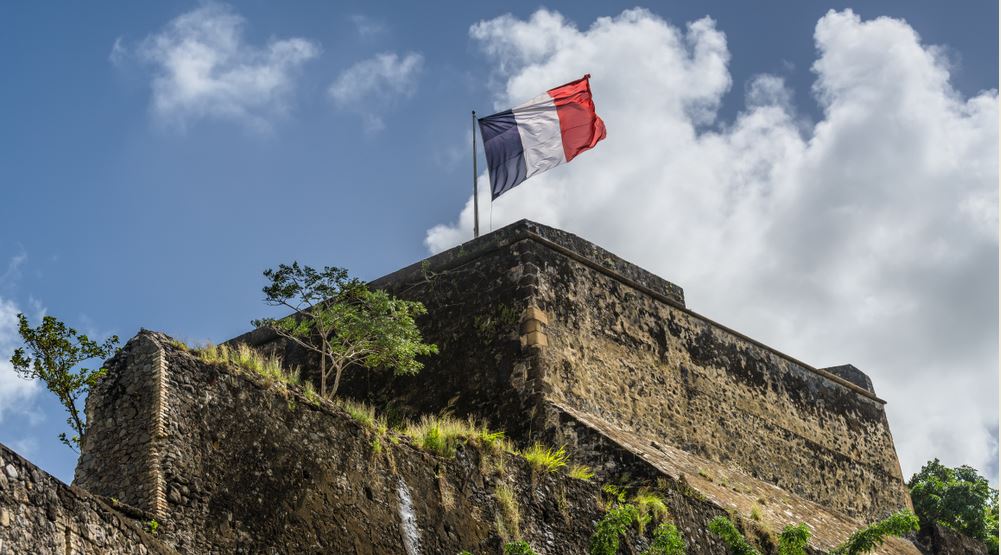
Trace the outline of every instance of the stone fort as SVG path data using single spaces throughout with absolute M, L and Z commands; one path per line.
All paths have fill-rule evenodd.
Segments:
M 504 536 L 523 537 L 542 555 L 586 553 L 590 535 L 603 510 L 598 503 L 603 483 L 651 485 L 662 495 L 691 553 L 727 553 L 726 547 L 705 528 L 714 515 L 729 514 L 768 551 L 767 533 L 802 521 L 812 530 L 810 553 L 826 553 L 863 525 L 910 505 L 883 405 L 866 374 L 850 365 L 818 369 L 688 309 L 682 289 L 572 234 L 523 220 L 373 281 L 370 285 L 425 304 L 429 313 L 419 322 L 425 338 L 441 348 L 417 376 L 394 376 L 387 372 L 347 372 L 340 394 L 407 418 L 444 413 L 480 419 L 521 446 L 537 441 L 566 448 L 575 462 L 590 466 L 597 475 L 589 481 L 534 471 L 520 457 L 461 446 L 451 460 L 428 453 L 404 438 L 386 441 L 331 402 L 311 403 L 297 390 L 278 391 L 266 382 L 222 365 L 207 364 L 164 334 L 143 330 L 106 364 L 108 373 L 86 399 L 88 423 L 72 487 L 61 483 L 0 445 L 0 553 L 281 553 L 408 554 L 500 553 Z M 983 549 L 937 531 L 929 538 L 891 539 L 880 553 L 978 552 Z M 309 356 L 260 328 L 228 342 L 247 344 L 309 369 Z M 499 500 L 499 487 L 513 493 L 514 507 Z M 627 540 L 621 553 L 636 552 Z

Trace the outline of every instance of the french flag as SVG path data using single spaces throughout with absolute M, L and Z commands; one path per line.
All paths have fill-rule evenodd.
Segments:
M 605 124 L 596 114 L 589 84 L 589 74 L 580 79 L 555 88 L 517 107 L 478 120 L 487 161 L 493 200 L 528 178 L 571 160 L 581 153 L 593 147 L 606 136 Z

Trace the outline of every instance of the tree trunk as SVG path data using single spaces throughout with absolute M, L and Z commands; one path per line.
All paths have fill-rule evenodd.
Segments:
M 338 389 L 343 367 L 343 365 L 336 367 L 335 378 L 331 394 L 331 399 L 335 396 Z
M 321 361 L 320 384 L 320 389 L 321 397 L 327 398 L 326 389 L 326 380 L 327 376 L 326 365 L 326 355 L 321 352 Z

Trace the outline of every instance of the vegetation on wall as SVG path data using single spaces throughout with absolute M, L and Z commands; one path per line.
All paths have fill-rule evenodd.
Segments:
M 103 342 L 97 342 L 69 327 L 53 316 L 44 316 L 40 325 L 32 329 L 25 314 L 18 314 L 18 331 L 25 346 L 14 350 L 10 361 L 16 373 L 26 379 L 38 379 L 44 383 L 48 390 L 55 394 L 69 415 L 66 421 L 74 433 L 70 436 L 60 432 L 59 440 L 76 451 L 87 428 L 86 416 L 77 408 L 77 401 L 89 391 L 106 372 L 104 368 L 90 369 L 77 366 L 82 363 L 94 359 L 105 359 L 115 352 L 118 341 L 118 336 L 112 336 Z
M 895 536 L 899 537 L 918 530 L 917 516 L 906 510 L 891 515 L 885 519 L 872 524 L 855 532 L 842 544 L 831 551 L 831 555 L 859 555 L 871 552 L 883 543 L 888 537 Z M 737 528 L 731 519 L 725 516 L 718 516 L 709 523 L 709 530 L 720 538 L 729 549 L 732 555 L 760 555 L 760 551 L 750 544 Z M 802 524 L 787 526 L 779 536 L 777 550 L 780 555 L 806 555 L 806 547 L 811 535 L 806 526 Z
M 998 549 L 998 490 L 991 488 L 987 480 L 970 466 L 951 468 L 943 466 L 937 458 L 929 462 L 907 483 L 916 514 L 923 528 L 937 523 L 984 542 L 996 553 Z
M 643 551 L 641 555 L 683 555 L 687 548 L 677 528 L 670 520 L 670 514 L 666 504 L 661 497 L 649 489 L 641 488 L 630 498 L 625 488 L 606 483 L 602 488 L 603 498 L 601 502 L 607 509 L 605 516 L 597 523 L 589 543 L 588 555 L 614 555 L 618 553 L 621 539 L 633 528 L 640 535 L 644 534 L 647 526 L 652 522 L 658 522 L 652 533 L 652 537 L 649 547 Z
M 295 313 L 282 319 L 264 318 L 253 321 L 254 326 L 271 328 L 280 336 L 318 355 L 320 362 L 319 375 L 321 396 L 331 398 L 336 395 L 343 372 L 347 367 L 388 368 L 399 374 L 416 374 L 423 366 L 418 357 L 437 353 L 437 345 L 425 343 L 414 320 L 427 312 L 420 302 L 398 299 L 383 291 L 370 291 L 363 282 L 349 276 L 346 269 L 325 266 L 321 271 L 294 263 L 263 272 L 269 283 L 263 289 L 266 304 L 291 309 Z

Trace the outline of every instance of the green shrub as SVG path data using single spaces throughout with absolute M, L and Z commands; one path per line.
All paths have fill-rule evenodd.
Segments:
M 563 446 L 555 450 L 545 446 L 540 443 L 535 443 L 520 454 L 536 471 L 554 472 L 567 465 L 569 457 Z
M 729 549 L 732 555 L 760 555 L 758 551 L 752 546 L 751 546 L 729 518 L 724 516 L 719 516 L 710 521 L 708 528 L 711 532 L 721 538 L 724 543 Z
M 510 542 L 504 545 L 503 551 L 504 555 L 537 555 L 537 554 L 526 541 L 515 541 L 514 542 Z
M 631 524 L 637 520 L 638 514 L 637 508 L 629 503 L 612 507 L 598 523 L 590 540 L 588 555 L 614 555 L 618 552 L 620 536 L 625 533 Z
M 806 548 L 811 535 L 808 528 L 804 523 L 786 526 L 780 534 L 778 542 L 778 555 L 806 555 Z
M 885 541 L 888 536 L 902 536 L 918 530 L 919 526 L 918 518 L 911 511 L 904 510 L 893 514 L 883 520 L 872 524 L 852 534 L 847 541 L 832 551 L 830 555 L 858 555 L 871 552 Z
M 656 527 L 653 532 L 653 538 L 650 547 L 643 552 L 642 555 L 685 555 L 687 547 L 677 528 L 673 523 L 667 522 L 663 522 Z

